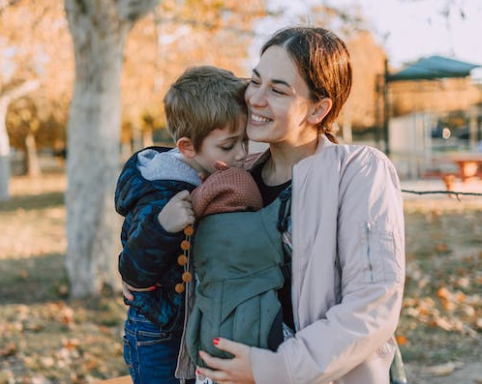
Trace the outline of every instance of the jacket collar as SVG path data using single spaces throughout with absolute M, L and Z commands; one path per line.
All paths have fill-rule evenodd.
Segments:
M 269 147 L 266 151 L 259 153 L 250 154 L 246 160 L 245 169 L 250 170 L 263 163 L 267 161 L 270 156 L 270 152 Z M 318 136 L 318 144 L 315 152 L 312 156 L 320 154 L 323 150 L 329 147 L 336 145 L 336 144 L 330 141 L 323 133 Z

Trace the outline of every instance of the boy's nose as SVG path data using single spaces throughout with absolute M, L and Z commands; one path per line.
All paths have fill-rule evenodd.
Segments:
M 239 148 L 236 155 L 236 159 L 239 161 L 244 161 L 244 160 L 247 156 L 248 149 L 246 144 L 242 142 L 240 146 L 239 144 Z

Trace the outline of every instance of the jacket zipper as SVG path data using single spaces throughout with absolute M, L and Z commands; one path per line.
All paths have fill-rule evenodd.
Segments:
M 373 266 L 371 260 L 371 252 L 370 243 L 371 231 L 371 227 L 369 223 L 367 223 L 366 228 L 367 250 L 366 248 L 367 256 L 367 257 L 370 273 L 370 281 L 373 282 L 374 280 L 373 270 Z

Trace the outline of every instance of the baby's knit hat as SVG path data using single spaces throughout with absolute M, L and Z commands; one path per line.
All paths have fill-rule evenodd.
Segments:
M 261 209 L 263 205 L 262 197 L 256 183 L 251 174 L 243 169 L 235 168 L 228 168 L 223 170 L 219 170 L 210 175 L 205 181 L 192 192 L 192 205 L 196 220 L 212 214 L 242 211 L 255 211 Z

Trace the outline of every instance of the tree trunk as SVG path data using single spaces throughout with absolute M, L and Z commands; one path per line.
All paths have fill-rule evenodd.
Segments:
M 148 129 L 147 129 L 143 131 L 143 143 L 144 147 L 154 146 L 153 135 L 152 130 Z
M 41 171 L 39 159 L 34 134 L 31 132 L 29 132 L 25 140 L 26 157 L 27 165 L 27 172 L 28 176 L 32 177 L 36 177 L 41 175 Z
M 131 136 L 132 148 L 133 152 L 135 152 L 143 148 L 144 147 L 143 142 L 142 130 L 141 129 L 136 123 L 131 123 Z
M 32 80 L 23 83 L 15 88 L 11 89 L 0 96 L 0 201 L 8 201 L 10 198 L 9 187 L 11 171 L 10 158 L 10 144 L 6 124 L 7 113 L 9 104 L 14 100 L 38 88 L 40 84 L 38 80 Z
M 8 135 L 6 127 L 6 117 L 8 105 L 8 101 L 4 99 L 0 99 L 0 201 L 8 201 L 10 198 L 9 188 L 10 174 L 11 173 L 10 166 L 10 144 Z
M 66 265 L 72 297 L 82 297 L 100 294 L 102 287 L 107 285 L 116 289 L 120 288 L 120 279 L 117 270 L 117 258 L 120 248 L 120 217 L 115 213 L 113 200 L 116 179 L 121 165 L 120 150 L 121 107 L 120 100 L 120 79 L 123 61 L 124 40 L 134 22 L 157 4 L 158 0 L 106 1 L 65 0 L 65 7 L 74 44 L 76 74 L 68 124 L 68 147 L 67 166 L 68 180 L 66 196 L 67 216 L 67 252 Z

